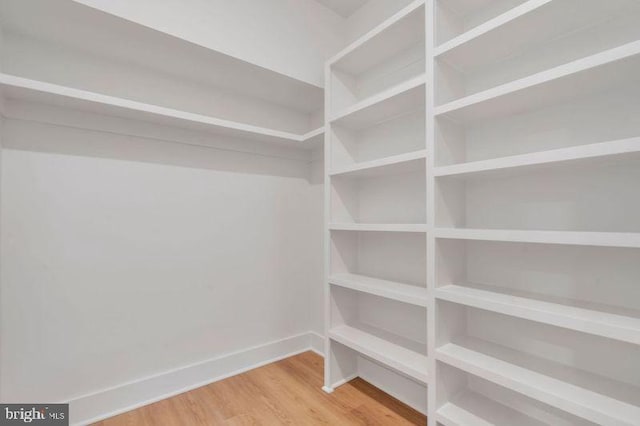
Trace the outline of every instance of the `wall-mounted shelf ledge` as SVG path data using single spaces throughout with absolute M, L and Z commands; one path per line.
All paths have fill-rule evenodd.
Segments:
M 555 301 L 539 299 L 532 296 L 500 288 L 473 284 L 447 285 L 436 289 L 435 295 L 438 299 L 512 316 L 609 338 L 640 345 L 640 312 L 631 312 L 631 310 L 607 306 L 581 306 L 575 302 L 570 306 L 571 301 Z
M 630 84 L 640 80 L 640 76 L 637 71 L 640 66 L 640 40 L 617 47 L 511 82 L 437 106 L 435 116 L 446 116 L 459 122 L 469 122 L 515 114 L 560 102 L 582 94 L 605 89 L 614 85 Z
M 427 224 L 372 224 L 350 223 L 332 223 L 328 225 L 330 230 L 342 231 L 385 232 L 402 232 L 423 233 L 427 232 Z
M 332 124 L 338 124 L 349 128 L 356 129 L 374 125 L 378 123 L 424 107 L 426 76 L 423 74 L 368 98 L 358 103 L 336 115 L 330 120 Z
M 424 169 L 427 150 L 421 150 L 359 163 L 335 169 L 329 173 L 332 176 L 367 177 L 396 174 Z
M 342 273 L 330 275 L 329 280 L 330 284 L 394 300 L 423 307 L 427 307 L 427 293 L 426 288 L 384 280 L 356 274 Z
M 630 385 L 559 364 L 538 358 L 491 343 L 471 338 L 461 338 L 452 343 L 446 344 L 436 350 L 436 359 L 472 374 L 593 422 L 602 425 L 634 425 L 640 417 L 640 390 Z
M 562 166 L 572 164 L 606 162 L 616 159 L 627 161 L 631 158 L 630 154 L 634 154 L 633 158 L 638 158 L 640 153 L 640 137 L 625 139 L 591 144 L 519 155 L 438 167 L 434 168 L 434 177 L 454 176 L 465 177 L 473 177 L 501 173 L 546 169 L 550 166 Z
M 5 74 L 0 74 L 0 87 L 5 98 L 69 107 L 75 109 L 132 119 L 201 130 L 232 137 L 270 142 L 291 143 L 300 143 L 317 135 L 322 129 L 317 129 L 304 135 L 300 135 L 193 113 L 101 94 L 97 93 Z
M 404 347 L 381 338 L 355 327 L 344 325 L 332 328 L 329 332 L 329 337 L 333 340 L 346 346 L 405 375 L 422 383 L 427 383 L 427 376 L 428 360 L 426 356 L 408 349 Z
M 610 232 L 587 232 L 565 231 L 532 231 L 496 229 L 476 229 L 454 228 L 435 228 L 434 232 L 435 238 L 450 239 L 475 240 L 493 241 L 572 245 L 640 248 L 640 233 Z

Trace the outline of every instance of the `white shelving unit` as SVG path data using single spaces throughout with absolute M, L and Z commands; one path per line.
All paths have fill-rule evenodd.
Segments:
M 427 225 L 426 173 L 428 153 L 425 143 L 425 95 L 428 78 L 425 73 L 425 1 L 414 1 L 328 61 L 326 71 L 325 129 L 326 257 L 326 324 L 325 391 L 332 392 L 334 388 L 357 376 L 370 381 L 401 400 L 426 414 L 428 374 L 427 339 L 426 241 Z
M 427 299 L 429 347 L 429 425 L 539 425 L 543 424 L 636 425 L 640 418 L 640 293 L 637 282 L 640 266 L 640 196 L 636 183 L 640 178 L 640 124 L 628 119 L 640 113 L 640 3 L 632 1 L 525 0 L 501 1 L 428 0 L 427 7 L 426 75 L 434 77 L 426 82 L 427 173 L 428 217 Z

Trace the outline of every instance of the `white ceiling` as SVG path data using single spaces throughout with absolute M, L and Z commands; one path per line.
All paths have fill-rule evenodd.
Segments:
M 315 0 L 319 3 L 332 10 L 338 14 L 346 18 L 368 1 L 366 0 Z

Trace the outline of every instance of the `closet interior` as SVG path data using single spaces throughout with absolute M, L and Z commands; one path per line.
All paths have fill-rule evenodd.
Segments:
M 640 35 L 640 2 L 634 0 L 433 0 L 317 2 L 331 5 L 347 39 L 325 62 L 323 87 L 71 0 L 0 0 L 0 80 L 3 150 L 58 152 L 44 136 L 61 139 L 82 131 L 258 156 L 264 163 L 255 175 L 301 180 L 288 190 L 264 189 L 247 208 L 257 210 L 277 197 L 287 214 L 317 209 L 318 222 L 302 217 L 293 225 L 275 219 L 248 227 L 283 239 L 247 238 L 243 246 L 275 254 L 286 245 L 292 265 L 291 281 L 306 280 L 304 292 L 287 283 L 295 313 L 274 319 L 279 334 L 235 340 L 215 353 L 231 354 L 273 340 L 304 332 L 302 346 L 286 346 L 282 354 L 313 348 L 324 356 L 324 391 L 329 394 L 358 376 L 428 417 L 428 425 L 637 425 L 640 418 Z M 134 404 L 113 399 L 106 410 L 87 388 L 65 390 L 66 401 L 79 395 L 75 418 L 83 422 Z M 252 259 L 252 265 L 237 263 L 221 282 L 238 287 L 258 315 L 269 299 L 232 275 L 263 264 Z M 62 153 L 112 158 L 106 145 L 83 146 L 81 132 L 67 141 Z M 3 217 L 3 269 L 22 240 L 4 228 L 19 223 Z M 29 398 L 27 387 L 12 391 L 16 378 L 4 371 L 6 384 L 0 389 L 8 399 Z M 10 264 L 6 273 L 7 304 L 22 299 L 12 295 L 22 284 Z M 6 202 L 17 199 L 10 166 L 2 213 L 14 217 Z M 229 213 L 217 224 L 244 233 L 239 220 Z M 158 391 L 164 395 L 194 384 L 194 379 Z M 249 161 L 240 159 L 224 171 L 248 168 Z M 220 204 L 243 198 L 241 194 L 221 194 Z M 363 30 L 366 14 L 385 13 Z M 307 191 L 316 170 L 317 200 Z M 284 279 L 266 267 L 261 274 L 275 281 Z M 279 356 L 266 350 L 254 364 Z M 190 365 L 204 357 L 204 351 L 187 356 Z M 118 387 L 106 380 L 96 394 Z M 47 258 L 36 265 L 44 270 L 56 261 Z M 318 327 L 304 322 L 317 311 Z M 224 324 L 244 321 L 245 310 Z M 246 326 L 267 327 L 252 316 Z M 7 366 L 22 363 L 2 353 Z M 128 156 L 145 156 L 132 145 Z M 229 295 L 218 287 L 211 297 Z M 140 400 L 159 396 L 141 392 Z M 192 327 L 205 327 L 199 316 Z

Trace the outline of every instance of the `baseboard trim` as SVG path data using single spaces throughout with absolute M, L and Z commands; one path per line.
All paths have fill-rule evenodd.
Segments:
M 318 333 L 312 331 L 310 332 L 309 333 L 311 350 L 317 354 L 323 357 L 324 357 L 324 344 L 325 344 L 324 340 L 325 340 L 323 336 Z
M 79 397 L 69 400 L 71 425 L 84 425 L 102 420 L 191 390 L 303 352 L 311 350 L 322 356 L 323 337 L 314 332 L 308 332 L 227 354 L 208 360 L 183 367 Z

